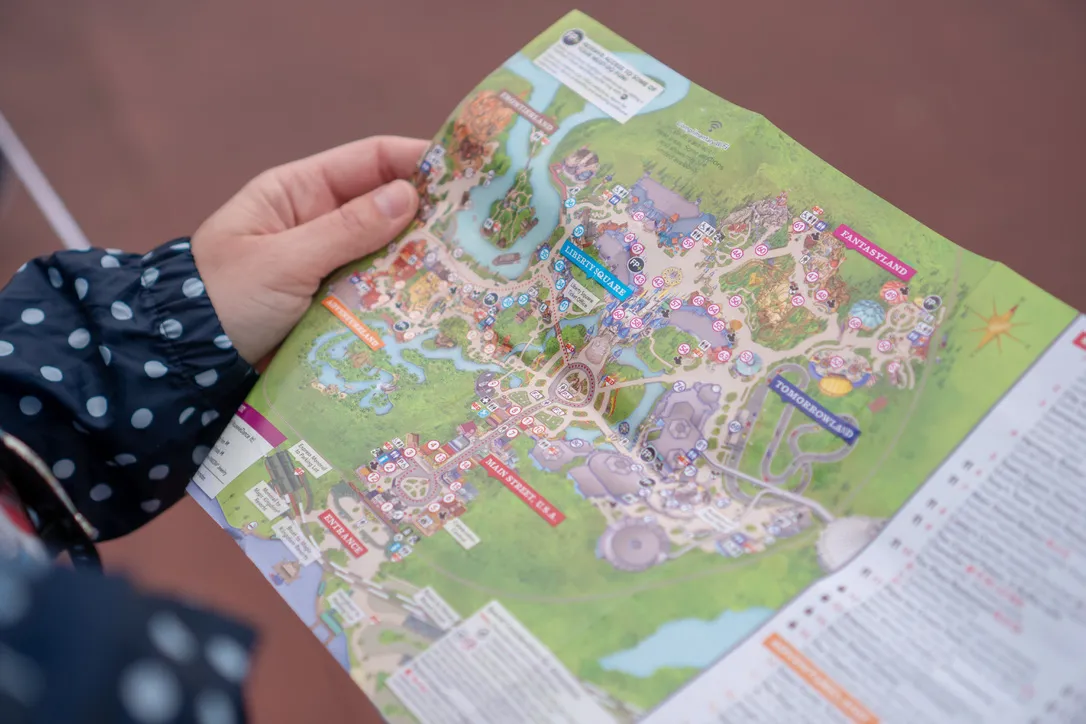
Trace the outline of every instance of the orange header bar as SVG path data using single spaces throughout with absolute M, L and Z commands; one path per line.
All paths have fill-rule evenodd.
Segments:
M 356 335 L 373 350 L 379 350 L 385 346 L 379 335 L 364 324 L 345 306 L 333 297 L 326 297 L 321 303 L 350 329 Z
M 878 718 L 823 672 L 808 658 L 778 634 L 774 633 L 765 639 L 764 646 L 777 656 L 796 674 L 848 717 L 850 721 L 860 724 L 878 724 Z

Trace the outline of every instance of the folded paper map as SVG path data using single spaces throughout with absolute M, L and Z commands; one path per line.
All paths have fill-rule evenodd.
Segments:
M 1022 722 L 1082 709 L 1086 579 L 1086 322 L 1073 310 L 1008 269 L 950 243 L 808 152 L 762 117 L 719 99 L 579 12 L 569 14 L 484 79 L 448 118 L 418 168 L 421 215 L 393 245 L 336 273 L 281 350 L 194 479 L 190 492 L 230 535 L 390 722 L 456 723 L 583 722 Z

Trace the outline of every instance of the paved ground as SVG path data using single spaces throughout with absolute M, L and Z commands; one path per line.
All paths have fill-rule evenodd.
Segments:
M 52 3 L 6 0 L 0 6 L 0 106 L 94 243 L 137 250 L 191 230 L 246 179 L 264 167 L 360 136 L 386 131 L 429 136 L 474 83 L 563 11 L 556 3 L 508 4 L 470 0 L 453 3 L 368 3 L 201 0 L 170 4 L 119 0 L 109 3 Z M 762 114 L 848 175 L 971 250 L 1003 261 L 1081 309 L 1086 299 L 1078 270 L 1086 267 L 1086 246 L 1077 242 L 1086 150 L 1086 99 L 1077 81 L 1086 73 L 1086 5 L 1068 0 L 1012 0 L 997 4 L 963 0 L 918 0 L 908 3 L 827 0 L 816 7 L 801 0 L 731 3 L 690 0 L 681 12 L 644 14 L 604 0 L 583 0 L 577 5 L 709 89 Z M 334 720 L 366 710 L 363 698 L 226 537 L 192 504 L 182 503 L 144 531 L 105 547 L 107 562 L 155 589 L 177 591 L 252 620 L 266 632 L 250 693 L 256 723 Z M 57 244 L 23 193 L 0 201 L 0 279 L 26 259 Z

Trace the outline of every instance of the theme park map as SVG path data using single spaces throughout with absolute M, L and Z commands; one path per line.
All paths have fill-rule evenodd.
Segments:
M 226 530 L 390 722 L 698 721 L 736 701 L 749 708 L 734 721 L 823 721 L 872 721 L 884 695 L 852 687 L 847 671 L 786 617 L 786 608 L 842 571 L 926 494 L 917 493 L 1024 374 L 1078 321 L 1076 312 L 1004 267 L 959 248 L 836 171 L 761 117 L 717 98 L 580 13 L 573 13 L 549 29 L 480 83 L 451 115 L 418 167 L 421 215 L 394 245 L 335 274 L 261 379 L 194 480 L 191 493 Z M 756 706 L 760 690 L 786 702 L 783 684 L 729 676 L 700 715 L 690 707 L 701 678 L 726 674 L 727 653 L 752 640 L 781 669 L 811 683 L 805 716 L 777 718 Z M 868 580 L 859 598 L 835 582 L 836 615 L 882 590 Z M 900 583 L 888 562 L 875 582 Z

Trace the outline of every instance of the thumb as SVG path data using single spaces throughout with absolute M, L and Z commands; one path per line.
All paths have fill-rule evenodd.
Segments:
M 354 198 L 336 209 L 284 233 L 283 240 L 291 249 L 290 256 L 297 261 L 300 267 L 324 277 L 336 269 L 383 247 L 393 240 L 415 216 L 419 201 L 417 193 L 409 181 L 395 180 L 367 194 Z

